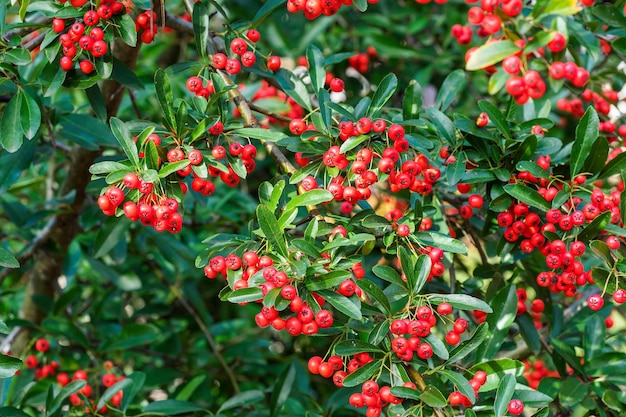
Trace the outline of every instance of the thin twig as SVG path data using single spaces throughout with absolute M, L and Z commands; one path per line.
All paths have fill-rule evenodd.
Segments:
M 293 120 L 293 118 L 276 113 L 263 108 L 258 106 L 255 104 L 251 102 L 248 103 L 248 104 L 251 110 L 252 110 L 265 115 L 274 119 L 289 123 Z
M 194 309 L 185 299 L 180 292 L 177 287 L 170 285 L 171 290 L 179 301 L 192 317 L 201 330 L 218 361 L 226 373 L 231 383 L 235 394 L 239 394 L 240 389 L 234 373 L 225 360 L 219 351 L 217 344 L 213 336 L 205 324 Z

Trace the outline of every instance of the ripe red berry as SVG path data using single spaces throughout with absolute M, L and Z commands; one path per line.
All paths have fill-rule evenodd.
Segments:
M 82 60 L 79 65 L 80 68 L 83 73 L 88 75 L 89 74 L 94 71 L 94 66 L 92 62 L 88 60 L 84 59 L 86 60 Z
M 335 92 L 339 92 L 343 91 L 345 86 L 344 81 L 339 78 L 334 78 L 330 81 L 329 85 L 330 89 Z
M 55 18 L 52 22 L 52 30 L 56 33 L 60 33 L 64 31 L 65 27 L 65 23 L 63 19 Z
M 613 297 L 614 301 L 619 304 L 624 304 L 622 303 L 626 302 L 626 292 L 625 290 L 620 288 L 621 289 L 618 289 L 614 292 Z
M 509 402 L 508 409 L 509 413 L 513 415 L 521 415 L 524 409 L 524 404 L 521 400 L 515 399 L 514 399 Z
M 594 311 L 600 310 L 603 306 L 604 304 L 604 300 L 601 295 L 597 294 L 593 294 L 588 297 L 587 302 L 590 309 Z
M 270 71 L 277 71 L 280 69 L 281 65 L 281 61 L 280 57 L 276 56 L 270 56 L 268 59 L 267 66 Z
M 252 29 L 251 29 L 247 31 L 246 36 L 251 42 L 255 43 L 259 41 L 261 36 L 260 32 L 256 30 Z
M 620 240 L 615 236 L 609 236 L 606 241 L 606 243 L 609 248 L 610 249 L 615 250 L 619 248 L 620 246 Z
M 438 314 L 443 315 L 441 316 L 446 316 L 452 313 L 452 307 L 449 303 L 443 302 L 437 306 L 437 310 Z

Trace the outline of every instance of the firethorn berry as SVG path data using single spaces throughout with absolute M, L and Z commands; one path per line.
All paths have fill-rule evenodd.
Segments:
M 216 53 L 212 58 L 212 62 L 214 67 L 218 69 L 224 69 L 226 66 L 227 61 L 227 57 L 225 54 L 221 53 Z
M 55 18 L 52 22 L 52 30 L 56 33 L 60 33 L 64 31 L 65 27 L 65 22 L 63 19 Z
M 202 88 L 202 81 L 199 77 L 195 76 L 194 76 L 187 78 L 186 85 L 187 89 L 191 92 L 196 92 Z
M 624 304 L 622 303 L 626 302 L 626 290 L 620 288 L 615 291 L 613 295 L 613 299 L 616 303 L 620 304 Z
M 67 56 L 64 56 L 60 58 L 60 66 L 64 71 L 68 71 L 73 68 L 74 65 L 72 60 L 71 58 Z
M 334 78 L 330 81 L 329 86 L 331 90 L 331 91 L 338 92 L 342 92 L 344 89 L 345 85 L 344 81 L 339 78 Z
M 246 36 L 251 42 L 255 43 L 259 41 L 261 37 L 261 36 L 260 32 L 254 29 L 251 29 L 246 32 Z
M 244 39 L 240 38 L 236 38 L 231 41 L 230 47 L 233 53 L 234 53 L 238 55 L 242 55 L 247 49 L 247 45 Z
M 462 318 L 459 318 L 455 320 L 454 324 L 453 329 L 456 333 L 461 334 L 467 329 L 468 325 L 468 321 Z
M 400 224 L 397 228 L 397 232 L 400 237 L 405 237 L 409 235 L 410 233 L 410 228 L 408 225 L 404 224 Z
M 615 236 L 609 236 L 606 241 L 606 243 L 609 248 L 610 249 L 615 250 L 619 248 L 620 247 L 620 243 L 619 239 Z
M 521 400 L 515 399 L 514 399 L 509 402 L 508 407 L 508 411 L 513 415 L 521 415 L 524 409 L 524 404 Z
M 448 331 L 450 332 L 446 333 L 445 338 L 446 342 L 450 345 L 453 346 L 459 343 L 460 339 L 460 338 L 459 334 L 454 331 Z
M 92 62 L 88 60 L 84 59 L 86 60 L 82 60 L 79 65 L 80 68 L 83 73 L 88 75 L 89 74 L 94 71 L 94 66 Z
M 267 62 L 267 66 L 270 71 L 277 71 L 280 69 L 281 65 L 281 61 L 280 57 L 276 56 L 270 56 Z
M 521 61 L 519 57 L 515 55 L 513 55 L 504 59 L 502 63 L 502 67 L 505 72 L 509 74 L 514 75 L 519 73 L 521 69 Z
M 487 114 L 488 113 L 483 112 L 481 113 L 480 113 L 476 121 L 476 125 L 479 127 L 483 127 L 487 125 L 489 122 L 489 118 Z
M 443 302 L 437 306 L 437 313 L 443 316 L 446 316 L 452 313 L 452 307 L 449 303 Z
M 472 207 L 477 209 L 482 207 L 484 203 L 484 201 L 483 197 L 477 194 L 473 194 L 475 195 L 471 195 L 468 199 L 468 204 Z
M 433 356 L 433 350 L 431 346 L 427 343 L 421 343 L 418 348 L 417 352 L 418 356 L 422 359 L 427 359 Z
M 587 302 L 590 309 L 594 311 L 600 310 L 603 306 L 604 304 L 604 300 L 601 295 L 597 294 L 593 294 L 588 297 Z
M 50 344 L 47 339 L 41 338 L 37 340 L 35 344 L 35 349 L 39 352 L 45 352 L 49 350 L 50 346 Z

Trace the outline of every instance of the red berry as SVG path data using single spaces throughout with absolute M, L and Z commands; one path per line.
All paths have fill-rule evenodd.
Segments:
M 594 311 L 600 310 L 603 306 L 604 304 L 604 300 L 601 295 L 597 294 L 593 294 L 588 297 L 587 302 L 590 309 Z
M 524 404 L 521 400 L 515 399 L 514 399 L 509 402 L 508 409 L 509 413 L 513 415 L 521 415 L 524 409 Z
M 260 32 L 256 30 L 252 29 L 251 29 L 247 31 L 246 36 L 251 42 L 255 43 L 259 41 L 261 36 Z
M 281 65 L 281 61 L 280 57 L 276 56 L 270 56 L 268 59 L 267 66 L 270 71 L 277 71 L 280 69 Z

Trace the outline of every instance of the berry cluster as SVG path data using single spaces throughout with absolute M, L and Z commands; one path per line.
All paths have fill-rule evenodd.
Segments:
M 559 377 L 558 371 L 549 369 L 543 360 L 538 359 L 533 362 L 527 361 L 523 361 L 524 365 L 524 376 L 527 380 L 530 387 L 534 389 L 537 389 L 542 379 L 550 377 Z
M 327 328 L 333 325 L 333 316 L 331 311 L 320 308 L 325 304 L 325 300 L 318 294 L 312 292 L 308 293 L 314 301 L 313 306 L 299 295 L 303 289 L 299 288 L 298 283 L 293 277 L 289 277 L 286 272 L 278 269 L 274 266 L 274 262 L 269 256 L 259 256 L 255 251 L 247 251 L 240 257 L 234 253 L 224 257 L 220 255 L 212 257 L 204 268 L 205 276 L 214 280 L 220 273 L 225 279 L 233 274 L 231 288 L 235 290 L 256 286 L 261 289 L 261 295 L 257 302 L 261 302 L 271 291 L 275 301 L 273 306 L 264 306 L 254 319 L 259 327 L 266 327 L 270 325 L 277 330 L 286 330 L 289 334 L 296 336 L 303 334 L 311 335 L 317 333 L 320 328 Z M 336 292 L 349 298 L 361 291 L 352 279 L 346 279 L 336 287 Z M 365 272 L 359 263 L 352 270 L 354 277 L 363 277 Z
M 468 21 L 469 25 L 464 26 L 459 24 L 454 25 L 451 31 L 452 36 L 461 44 L 466 45 L 471 42 L 474 31 L 474 26 L 478 36 L 484 38 L 496 34 L 501 30 L 503 22 L 500 16 L 505 15 L 511 17 L 516 17 L 521 13 L 523 6 L 522 0 L 508 0 L 504 1 L 496 0 L 482 0 L 479 6 L 471 7 L 468 12 Z M 478 2 L 474 0 L 466 0 L 466 3 L 472 4 Z
M 50 342 L 44 338 L 36 339 L 34 346 L 37 353 L 29 355 L 24 358 L 24 364 L 26 368 L 34 370 L 34 378 L 38 380 L 42 379 L 53 378 L 60 387 L 65 387 L 71 382 L 80 380 L 85 381 L 85 385 L 78 391 L 69 396 L 70 404 L 77 409 L 89 414 L 96 413 L 105 413 L 109 408 L 105 405 L 97 410 L 97 402 L 93 394 L 99 391 L 96 386 L 101 383 L 104 388 L 108 388 L 125 378 L 122 374 L 116 375 L 114 368 L 114 364 L 110 361 L 105 361 L 103 365 L 103 372 L 101 375 L 95 374 L 90 376 L 85 370 L 81 369 L 75 370 L 70 378 L 69 372 L 60 371 L 60 364 L 53 360 L 49 360 L 46 356 L 50 350 Z M 122 389 L 111 396 L 109 402 L 115 407 L 120 407 L 123 394 Z
M 345 5 L 352 5 L 353 1 L 351 0 L 288 0 L 287 5 L 287 10 L 291 13 L 297 13 L 298 11 L 302 11 L 307 19 L 312 20 L 321 16 L 331 16 L 337 13 L 340 8 Z M 370 3 L 377 3 L 379 0 L 366 0 Z
M 153 11 L 145 11 L 138 15 L 135 21 L 137 34 L 140 34 L 140 38 L 143 43 L 148 44 L 152 43 L 153 40 L 158 31 L 158 27 L 156 23 L 156 13 Z
M 472 403 L 468 397 L 458 391 L 454 391 L 449 394 L 448 401 L 451 406 L 460 406 L 471 407 Z M 485 383 L 488 376 L 486 372 L 480 370 L 475 373 L 473 377 L 469 382 L 474 392 L 475 397 L 478 397 L 478 393 L 480 389 Z
M 255 52 L 255 45 L 261 38 L 260 32 L 254 29 L 251 29 L 246 32 L 245 39 L 241 37 L 237 37 L 231 40 L 230 46 L 233 56 L 229 58 L 226 54 L 220 52 L 212 55 L 212 64 L 217 69 L 224 70 L 229 74 L 234 75 L 239 73 L 243 67 L 248 68 L 254 66 L 257 60 L 257 56 Z M 267 58 L 266 66 L 271 71 L 277 71 L 281 66 L 281 59 L 277 56 L 271 56 Z M 250 51 L 249 47 L 253 48 Z

